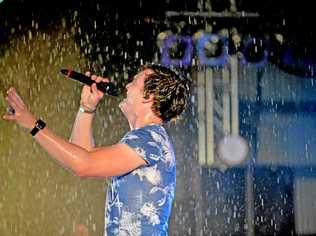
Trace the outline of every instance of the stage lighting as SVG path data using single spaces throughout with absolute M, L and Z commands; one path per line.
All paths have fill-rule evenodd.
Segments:
M 241 164 L 246 158 L 248 154 L 249 150 L 249 146 L 247 142 L 244 138 L 239 135 L 225 135 L 221 140 L 218 145 L 217 150 L 218 156 L 222 162 L 229 166 L 233 166 Z
M 0 0 L 0 5 L 3 1 L 5 0 Z
M 249 38 L 245 40 L 244 47 L 242 51 L 241 61 L 245 64 L 249 63 L 257 67 L 262 67 L 266 64 L 268 57 L 268 52 L 266 48 L 266 43 L 261 39 L 253 38 Z
M 231 31 L 229 43 L 229 54 L 235 54 L 241 51 L 242 39 L 242 37 L 238 32 L 236 28 L 233 28 Z
M 172 35 L 172 33 L 169 29 L 169 31 L 165 31 L 161 32 L 157 35 L 156 42 L 158 47 L 162 50 L 162 49 L 164 46 L 164 42 L 168 36 Z
M 187 66 L 191 65 L 193 50 L 192 41 L 191 37 L 187 36 L 170 35 L 166 37 L 164 41 L 164 45 L 162 49 L 162 64 L 168 65 L 183 66 Z
M 228 58 L 228 42 L 227 37 L 222 36 L 217 34 L 205 33 L 197 40 L 196 46 L 199 60 L 201 65 L 214 66 L 222 66 L 227 62 Z
M 275 34 L 275 39 L 282 45 L 284 42 L 284 38 L 282 34 Z

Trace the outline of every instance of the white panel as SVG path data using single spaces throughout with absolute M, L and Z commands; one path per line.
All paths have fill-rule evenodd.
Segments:
M 204 71 L 199 71 L 197 74 L 197 84 L 198 90 L 197 88 L 198 98 L 198 160 L 200 165 L 205 165 L 206 163 L 206 127 L 205 106 L 205 75 Z
M 206 69 L 206 129 L 207 133 L 206 133 L 207 153 L 207 165 L 212 165 L 214 162 L 214 125 L 213 120 L 214 116 L 213 103 L 214 96 L 213 95 L 213 73 L 211 69 Z
M 294 113 L 276 113 L 269 112 L 260 114 L 258 126 L 258 155 L 257 164 L 274 165 L 299 166 L 308 166 L 316 164 L 316 121 L 316 114 L 302 113 L 292 114 Z
M 312 178 L 303 177 L 299 177 L 295 179 L 294 192 L 294 205 L 295 227 L 296 233 L 301 234 L 316 234 L 316 219 L 315 215 L 316 209 L 316 179 Z
M 300 102 L 316 101 L 315 84 L 315 80 L 307 78 L 300 77 L 286 73 L 270 65 L 265 71 L 262 78 L 262 99 L 265 101 L 270 101 L 272 100 L 276 102 L 281 102 L 279 101 L 288 102 L 294 102 L 292 101 Z
M 262 98 L 261 96 L 263 102 L 269 101 L 280 102 L 311 102 L 316 101 L 316 79 L 304 78 L 300 77 L 286 73 L 274 66 L 269 63 L 264 69 L 264 73 L 262 79 L 261 86 L 262 84 Z M 240 99 L 247 101 L 256 101 L 257 91 L 257 68 L 252 66 L 242 65 L 244 64 L 238 63 L 239 71 L 238 77 L 239 87 L 239 93 Z
M 223 130 L 225 134 L 230 134 L 231 132 L 231 108 L 230 89 L 230 81 L 229 72 L 227 68 L 224 68 L 223 71 L 222 85 L 223 93 L 222 99 L 223 101 L 222 112 L 223 126 Z
M 236 56 L 232 56 L 231 58 L 230 56 L 231 76 L 231 116 L 232 130 L 232 134 L 239 134 L 239 108 L 238 95 L 238 60 Z

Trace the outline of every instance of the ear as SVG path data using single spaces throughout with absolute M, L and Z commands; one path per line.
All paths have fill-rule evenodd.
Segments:
M 153 94 L 149 94 L 151 95 L 142 98 L 142 103 L 147 103 L 154 102 L 154 95 Z

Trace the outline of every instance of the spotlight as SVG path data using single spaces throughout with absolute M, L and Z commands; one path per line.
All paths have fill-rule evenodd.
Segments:
M 229 166 L 233 166 L 241 164 L 246 158 L 248 154 L 249 150 L 249 147 L 247 141 L 239 135 L 225 135 L 220 141 L 217 148 L 218 157 L 227 165 Z
M 261 39 L 251 38 L 249 38 L 245 41 L 244 48 L 242 51 L 242 55 L 241 60 L 244 64 L 250 63 L 255 66 L 260 67 L 264 66 L 266 64 L 268 57 L 268 52 L 266 48 L 265 42 Z
M 231 34 L 230 36 L 231 40 L 229 42 L 229 54 L 235 54 L 241 51 L 242 39 L 242 37 L 238 32 L 236 28 L 234 28 L 231 30 Z
M 164 43 L 162 50 L 162 64 L 168 65 L 185 66 L 189 66 L 191 63 L 192 56 L 193 52 L 192 41 L 191 37 L 187 36 L 182 36 L 170 35 L 165 38 Z
M 275 34 L 275 39 L 282 45 L 284 42 L 284 38 L 282 34 Z
M 163 48 L 165 39 L 169 36 L 173 34 L 172 33 L 169 29 L 169 31 L 165 31 L 161 32 L 157 35 L 156 42 L 158 47 L 161 49 Z
M 228 41 L 226 37 L 215 34 L 207 33 L 206 33 L 202 35 L 202 36 L 198 38 L 196 46 L 198 54 L 199 62 L 200 60 L 201 65 L 214 66 L 221 66 L 225 64 L 227 62 L 228 58 Z

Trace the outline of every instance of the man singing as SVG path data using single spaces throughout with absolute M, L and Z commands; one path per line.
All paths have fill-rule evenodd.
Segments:
M 175 72 L 166 67 L 159 65 L 151 64 L 142 67 L 130 83 L 126 85 L 127 94 L 125 99 L 118 105 L 126 117 L 131 128 L 118 143 L 111 146 L 95 147 L 92 132 L 92 122 L 97 106 L 104 94 L 97 89 L 96 83 L 109 81 L 107 79 L 93 75 L 91 79 L 95 82 L 91 87 L 84 85 L 81 95 L 80 108 L 75 120 L 71 137 L 69 142 L 58 137 L 46 126 L 45 122 L 35 117 L 26 106 L 13 87 L 8 90 L 6 99 L 9 105 L 15 111 L 2 116 L 6 120 L 10 120 L 29 130 L 36 140 L 50 155 L 54 159 L 78 176 L 85 177 L 111 177 L 111 184 L 108 188 L 107 195 L 105 223 L 105 235 L 140 235 L 151 236 L 168 234 L 168 222 L 174 197 L 176 171 L 174 152 L 167 133 L 162 125 L 177 118 L 185 109 L 189 95 L 189 80 L 181 77 Z

